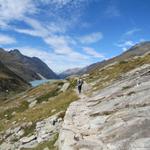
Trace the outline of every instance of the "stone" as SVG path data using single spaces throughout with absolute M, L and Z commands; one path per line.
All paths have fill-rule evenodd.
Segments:
M 6 114 L 3 116 L 8 117 L 8 115 Z
M 11 123 L 13 124 L 14 125 L 18 122 L 15 121 Z
M 13 116 L 16 115 L 16 114 L 15 110 L 12 114 Z
M 12 135 L 12 130 L 10 128 L 6 130 L 5 135 L 6 136 L 10 135 L 11 133 Z
M 62 122 L 64 120 L 62 118 L 58 118 L 57 120 L 58 122 Z
M 9 143 L 4 142 L 4 144 L 3 142 L 0 146 L 0 150 L 12 150 L 12 145 Z
M 42 150 L 49 150 L 49 148 L 47 147 Z
M 31 103 L 35 101 L 37 99 L 35 98 L 30 98 L 26 101 L 29 103 Z
M 31 143 L 29 142 L 33 141 L 37 139 L 37 136 L 35 135 L 33 135 L 29 137 L 24 137 L 20 139 L 20 141 L 22 144 Z
M 52 109 L 51 112 L 52 113 L 56 111 L 56 109 Z
M 26 120 L 26 117 L 24 117 L 23 120 Z
M 17 137 L 20 137 L 24 135 L 24 130 L 23 129 L 21 130 L 17 133 L 16 134 Z
M 26 123 L 25 127 L 29 127 L 33 125 L 33 122 L 30 122 Z
M 32 101 L 29 105 L 29 108 L 33 108 L 37 103 L 37 100 Z
M 68 83 L 64 83 L 64 84 L 60 90 L 60 91 L 64 92 L 69 88 L 70 84 L 71 83 L 66 82 Z
M 17 133 L 21 130 L 21 126 L 19 126 L 17 127 L 13 129 L 12 128 L 12 133 Z

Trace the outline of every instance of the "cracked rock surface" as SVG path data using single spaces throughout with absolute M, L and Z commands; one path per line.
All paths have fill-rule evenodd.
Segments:
M 122 78 L 115 82 L 111 85 L 89 97 L 81 95 L 81 99 L 72 103 L 67 110 L 59 137 L 59 149 L 62 150 L 150 150 L 150 65 L 145 65 L 141 67 L 125 74 Z

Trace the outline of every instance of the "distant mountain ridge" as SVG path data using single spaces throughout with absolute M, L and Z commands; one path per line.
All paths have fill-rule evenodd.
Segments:
M 29 81 L 38 80 L 42 79 L 42 77 L 48 79 L 57 79 L 59 78 L 57 74 L 52 71 L 47 65 L 38 58 L 36 57 L 29 57 L 22 54 L 20 52 L 18 49 L 15 49 L 8 52 L 1 48 L 0 51 L 0 59 L 5 66 L 6 66 L 16 74 L 23 78 L 25 80 L 29 82 Z
M 123 61 L 125 61 L 132 58 L 138 56 L 136 57 L 141 56 L 147 53 L 150 53 L 150 41 L 146 41 L 148 42 L 144 42 L 134 45 L 136 46 L 131 47 L 130 49 L 119 55 L 108 60 L 106 60 L 92 64 L 82 69 L 79 73 L 80 74 L 88 73 L 93 70 L 102 68 L 110 64 L 112 64 L 116 62 Z
M 60 79 L 61 78 L 65 78 L 72 75 L 78 75 L 78 73 L 83 69 L 81 68 L 71 68 L 73 69 L 68 69 L 59 74 Z
M 123 61 L 125 61 L 132 58 L 138 56 L 136 57 L 141 56 L 147 53 L 150 53 L 150 43 L 148 40 L 147 42 L 143 42 L 135 45 L 136 46 L 131 47 L 130 49 L 119 55 L 115 57 L 111 58 L 110 59 L 101 61 L 90 65 L 83 68 L 77 68 L 69 69 L 59 74 L 60 78 L 65 78 L 72 75 L 82 75 L 87 73 L 87 74 L 91 71 L 93 70 L 102 68 L 110 64 L 112 64 L 116 62 Z

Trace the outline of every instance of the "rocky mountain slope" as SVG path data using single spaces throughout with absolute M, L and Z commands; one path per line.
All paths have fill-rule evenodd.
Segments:
M 85 97 L 80 100 L 75 102 L 71 104 L 66 113 L 66 114 L 62 129 L 60 133 L 60 144 L 59 148 L 62 150 L 74 150 L 78 149 L 95 150 L 127 150 L 145 148 L 150 148 L 150 138 L 149 133 L 150 119 L 149 115 L 150 107 L 150 81 L 150 65 L 144 65 L 139 68 L 131 71 L 124 75 L 122 79 L 116 82 L 104 89 L 99 92 L 97 92 L 89 98 Z
M 129 60 L 128 62 L 119 62 L 116 64 L 106 66 L 100 70 L 95 70 L 95 74 L 97 77 L 91 80 L 91 74 L 87 75 L 85 80 L 87 80 L 93 90 L 89 96 L 81 95 L 81 99 L 77 101 L 72 103 L 67 110 L 61 130 L 59 136 L 59 150 L 80 150 L 84 149 L 89 150 L 129 150 L 142 149 L 146 150 L 150 149 L 150 138 L 149 133 L 150 119 L 149 115 L 150 109 L 150 70 L 150 54 Z
M 58 77 L 49 67 L 38 58 L 34 57 L 28 57 L 21 54 L 19 50 L 15 49 L 16 50 L 12 50 L 8 52 L 4 51 L 6 50 L 0 49 L 0 59 L 3 63 L 5 65 L 11 70 L 18 75 L 27 81 L 38 80 L 43 79 L 41 78 L 53 79 L 57 79 Z
M 11 91 L 18 91 L 18 92 L 22 90 L 24 90 L 30 87 L 30 85 L 24 80 L 9 69 L 0 61 L 0 100 L 1 98 L 3 93 L 7 93 Z

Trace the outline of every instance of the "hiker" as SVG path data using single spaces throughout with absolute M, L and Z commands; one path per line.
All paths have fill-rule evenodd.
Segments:
M 83 82 L 84 81 L 80 78 L 77 82 L 77 85 L 79 93 L 81 93 Z

